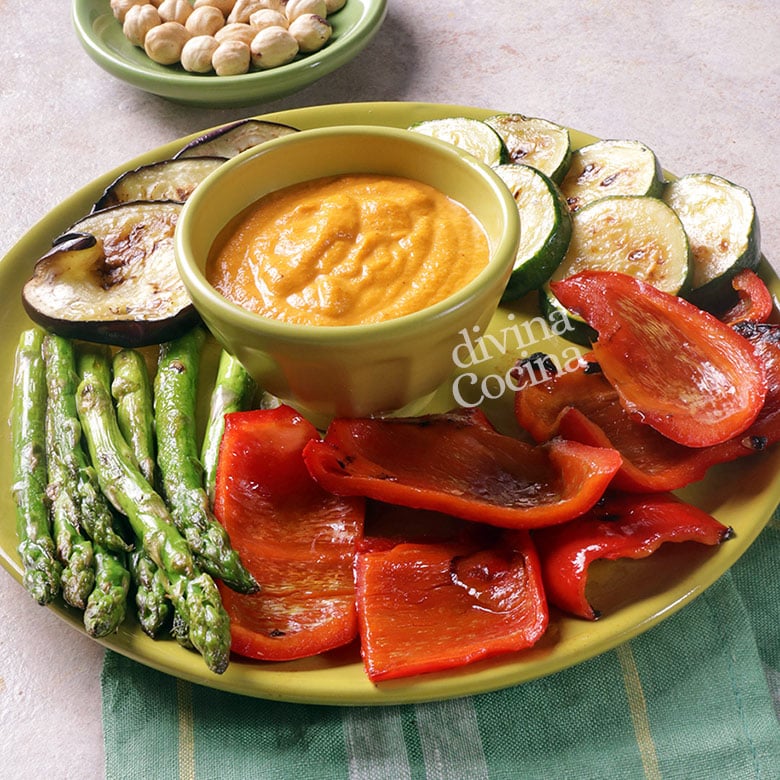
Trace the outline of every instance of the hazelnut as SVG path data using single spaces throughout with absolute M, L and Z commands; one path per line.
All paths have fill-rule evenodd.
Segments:
M 327 8 L 325 0 L 288 0 L 285 8 L 285 12 L 290 22 L 302 15 L 307 14 L 315 14 L 324 18 L 327 16 Z
M 163 22 L 177 22 L 184 25 L 194 9 L 187 0 L 163 0 L 158 9 L 159 14 Z
M 248 24 L 244 23 L 229 23 L 214 33 L 215 36 L 220 43 L 231 40 L 237 40 L 249 45 L 253 39 L 257 31 Z
M 237 0 L 227 19 L 227 23 L 234 23 L 239 22 L 247 24 L 252 13 L 263 8 L 260 0 Z
M 251 54 L 249 46 L 244 42 L 236 40 L 228 40 L 220 43 L 212 56 L 212 65 L 218 76 L 239 75 L 248 72 L 251 60 Z
M 111 0 L 109 5 L 114 16 L 120 23 L 124 23 L 125 18 L 128 11 L 131 7 L 138 5 L 143 5 L 147 4 L 147 0 Z
M 285 6 L 288 0 L 259 0 L 259 6 L 262 8 L 278 11 L 284 13 Z
M 213 6 L 202 6 L 194 9 L 185 23 L 186 29 L 194 36 L 212 36 L 225 25 L 225 20 L 221 11 L 217 8 Z
M 205 6 L 210 7 L 214 7 L 221 11 L 224 17 L 228 16 L 232 10 L 235 4 L 235 0 L 195 0 L 193 6 L 194 10 Z
M 165 22 L 149 30 L 144 41 L 144 50 L 151 59 L 159 64 L 168 65 L 178 62 L 184 45 L 190 36 L 183 24 L 176 22 Z
M 299 49 L 298 43 L 291 33 L 285 28 L 272 26 L 259 31 L 252 40 L 251 45 L 252 64 L 258 68 L 269 69 L 286 64 L 294 59 Z
M 132 44 L 142 48 L 147 33 L 153 28 L 163 23 L 156 8 L 150 4 L 132 6 L 126 13 L 123 28 L 123 33 Z
M 300 51 L 304 53 L 310 53 L 320 50 L 329 39 L 332 33 L 331 25 L 321 16 L 309 13 L 297 17 L 290 23 L 289 32 L 297 41 Z
M 253 12 L 249 19 L 249 24 L 258 31 L 270 26 L 279 26 L 285 28 L 289 26 L 288 19 L 284 13 L 272 9 L 264 8 Z
M 214 54 L 220 43 L 211 35 L 196 35 L 188 40 L 183 47 L 180 58 L 182 66 L 187 72 L 202 73 L 207 73 L 213 69 L 212 60 Z

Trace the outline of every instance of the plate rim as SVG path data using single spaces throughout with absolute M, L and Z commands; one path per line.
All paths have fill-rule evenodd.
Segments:
M 165 640 L 152 640 L 145 636 L 131 616 L 113 637 L 93 641 L 151 668 L 211 688 L 258 698 L 296 703 L 348 706 L 387 705 L 442 700 L 498 690 L 543 677 L 586 661 L 650 629 L 692 601 L 736 563 L 768 523 L 780 499 L 780 448 L 757 469 L 764 479 L 758 497 L 751 497 L 760 516 L 724 546 L 705 556 L 686 586 L 674 588 L 671 600 L 664 591 L 642 602 L 641 610 L 632 605 L 628 611 L 640 614 L 642 619 L 606 621 L 590 625 L 584 634 L 575 634 L 572 647 L 561 655 L 549 651 L 548 644 L 560 639 L 575 619 L 560 617 L 558 627 L 531 650 L 478 663 L 447 672 L 375 684 L 370 683 L 352 645 L 321 656 L 281 665 L 269 665 L 236 658 L 222 677 L 208 672 L 200 657 Z M 9 280 L 9 289 L 20 288 L 18 266 L 69 226 L 119 173 L 142 164 L 171 156 L 181 146 L 212 128 L 207 128 L 151 149 L 100 176 L 70 195 L 31 227 L 0 261 L 0 281 Z M 407 126 L 418 116 L 450 116 L 467 115 L 483 118 L 503 111 L 458 105 L 417 102 L 366 102 L 310 106 L 254 115 L 259 119 L 281 122 L 302 128 L 327 124 L 371 123 Z M 21 571 L 15 547 L 9 551 L 0 536 L 0 564 L 20 583 Z M 71 627 L 85 635 L 79 612 L 60 603 L 47 607 Z M 345 690 L 337 684 L 345 667 L 355 680 Z M 575 143 L 583 144 L 596 137 L 571 129 Z M 748 488 L 738 488 L 725 504 L 740 502 Z M 765 263 L 776 297 L 780 289 L 774 270 Z M 19 333 L 14 329 L 3 347 L 6 354 L 14 346 Z M 744 470 L 747 459 L 724 466 Z M 8 438 L 0 450 L 3 459 L 8 460 Z

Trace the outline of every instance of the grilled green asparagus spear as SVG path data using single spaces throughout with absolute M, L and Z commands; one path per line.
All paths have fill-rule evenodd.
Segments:
M 61 587 L 64 600 L 73 607 L 84 610 L 96 581 L 94 548 L 92 542 L 84 537 L 69 521 L 68 515 L 72 510 L 72 505 L 64 492 L 56 497 L 52 504 L 52 520 L 55 531 L 55 538 L 59 557 L 63 564 L 61 579 Z
M 144 631 L 153 638 L 157 636 L 167 623 L 171 610 L 167 596 L 165 579 L 160 569 L 148 555 L 140 542 L 128 556 L 128 565 L 135 588 L 135 601 L 139 623 Z
M 203 467 L 205 487 L 211 505 L 213 505 L 216 473 L 220 445 L 224 431 L 226 414 L 246 409 L 255 389 L 254 381 L 239 361 L 224 349 L 220 355 L 216 379 L 211 395 L 209 415 L 201 448 L 201 462 Z
M 95 564 L 93 543 L 82 532 L 80 497 L 78 493 L 78 467 L 73 449 L 80 448 L 80 429 L 75 408 L 75 360 L 70 342 L 48 333 L 42 341 L 42 354 L 44 361 L 47 390 L 46 423 L 46 434 L 48 477 L 47 494 L 51 504 L 51 522 L 58 556 L 63 565 L 61 580 L 63 599 L 78 609 L 84 610 L 95 583 Z
M 73 493 L 69 487 L 68 476 L 57 455 L 54 445 L 54 410 L 52 404 L 47 404 L 46 429 L 48 476 L 47 494 L 51 504 L 50 510 L 53 535 L 58 557 L 62 564 L 61 585 L 63 598 L 69 604 L 81 610 L 86 608 L 88 598 L 95 585 L 95 570 L 94 549 L 91 541 L 84 536 L 73 521 L 78 518 L 79 512 Z
M 48 333 L 43 340 L 42 351 L 45 363 L 52 437 L 50 443 L 51 454 L 56 461 L 57 473 L 65 489 L 72 491 L 72 499 L 77 512 L 72 522 L 78 530 L 83 530 L 94 542 L 114 551 L 125 551 L 131 548 L 118 533 L 115 527 L 115 518 L 108 503 L 100 490 L 95 472 L 89 463 L 81 441 L 81 427 L 76 408 L 75 393 L 77 382 L 75 356 L 73 344 L 68 339 Z
M 76 394 L 77 408 L 92 460 L 96 467 L 101 488 L 117 510 L 126 515 L 137 537 L 143 540 L 143 547 L 161 571 L 165 579 L 166 591 L 175 609 L 181 613 L 190 627 L 190 638 L 194 646 L 202 655 L 208 667 L 217 673 L 222 673 L 228 666 L 230 643 L 229 621 L 215 583 L 210 576 L 197 568 L 185 540 L 176 529 L 164 501 L 151 487 L 135 464 L 132 452 L 120 432 L 110 393 L 110 366 L 106 353 L 92 349 L 83 351 L 78 362 L 81 379 Z
M 111 386 L 120 430 L 133 453 L 140 471 L 152 487 L 157 485 L 152 387 L 146 361 L 138 350 L 122 349 L 113 356 L 113 377 Z M 135 600 L 139 622 L 143 630 L 151 637 L 157 636 L 166 623 L 170 610 L 161 573 L 144 549 L 141 541 L 137 540 L 136 548 L 128 557 L 128 565 L 135 588 Z
M 140 352 L 130 349 L 122 349 L 113 356 L 113 377 L 111 389 L 115 402 L 120 430 L 133 451 L 142 474 L 153 487 L 156 483 L 155 438 L 151 383 L 145 359 Z
M 88 634 L 94 637 L 103 637 L 115 632 L 125 618 L 130 581 L 130 575 L 124 564 L 124 552 L 115 553 L 98 545 L 95 549 L 96 573 L 95 586 L 90 594 L 84 614 L 84 624 Z
M 36 328 L 22 331 L 16 352 L 12 401 L 12 442 L 13 494 L 16 507 L 16 521 L 19 553 L 23 569 L 23 585 L 39 604 L 49 604 L 60 592 L 61 565 L 56 556 L 55 544 L 52 537 L 46 495 L 48 477 L 45 434 L 46 396 L 45 367 L 41 352 L 43 332 Z
M 201 568 L 237 591 L 249 593 L 258 591 L 258 585 L 242 563 L 236 551 L 232 548 L 227 532 L 212 514 L 203 481 L 203 470 L 198 458 L 195 422 L 197 382 L 201 351 L 206 333 L 197 327 L 175 340 L 162 344 L 154 384 L 154 396 L 158 463 L 164 495 L 177 527 L 188 543 Z

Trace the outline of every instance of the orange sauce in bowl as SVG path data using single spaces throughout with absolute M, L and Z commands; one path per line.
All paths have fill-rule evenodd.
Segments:
M 347 174 L 306 181 L 268 194 L 250 206 L 228 226 L 210 254 L 206 268 L 207 280 L 227 299 L 262 316 L 296 324 L 349 325 L 381 322 L 415 312 L 449 297 L 475 278 L 488 263 L 489 249 L 484 229 L 466 208 L 429 185 L 411 179 L 370 174 Z

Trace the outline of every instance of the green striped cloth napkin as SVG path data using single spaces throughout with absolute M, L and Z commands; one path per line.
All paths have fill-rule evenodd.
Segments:
M 106 780 L 526 780 L 598 779 L 776 780 L 780 775 L 780 520 L 778 513 L 739 562 L 696 600 L 651 630 L 612 651 L 554 675 L 502 691 L 448 701 L 403 706 L 352 708 L 283 704 L 219 692 L 161 674 L 107 651 L 102 677 Z

